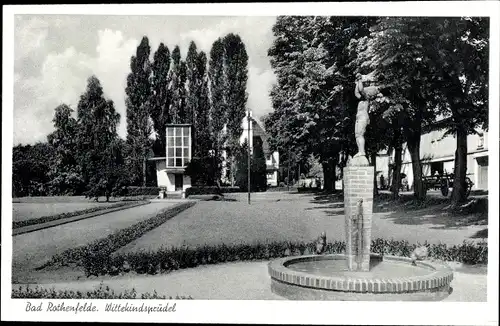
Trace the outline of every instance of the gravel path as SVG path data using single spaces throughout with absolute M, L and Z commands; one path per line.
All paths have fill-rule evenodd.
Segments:
M 13 237 L 13 276 L 15 276 L 16 272 L 38 267 L 54 255 L 67 249 L 86 244 L 97 239 L 104 237 L 117 230 L 125 228 L 155 215 L 160 211 L 175 204 L 177 202 L 169 201 L 152 203 L 145 205 L 118 211 L 94 217 L 33 232 L 20 235 Z
M 156 290 L 160 295 L 173 296 L 190 296 L 195 299 L 210 300 L 283 300 L 283 298 L 271 292 L 270 285 L 270 280 L 267 269 L 267 262 L 240 262 L 217 265 L 209 265 L 152 276 L 137 275 L 132 273 L 122 276 L 76 282 L 39 284 L 39 286 L 64 290 L 85 291 L 98 287 L 101 281 L 116 292 L 122 292 L 134 288 L 139 294 Z M 487 294 L 486 290 L 487 279 L 485 267 L 465 267 L 460 264 L 450 264 L 454 271 L 454 280 L 452 281 L 453 293 L 443 301 L 462 302 L 485 302 Z

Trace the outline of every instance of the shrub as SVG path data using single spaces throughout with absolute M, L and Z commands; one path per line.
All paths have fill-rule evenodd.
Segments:
M 186 202 L 167 209 L 148 219 L 137 223 L 129 227 L 118 231 L 104 238 L 95 241 L 87 245 L 69 249 L 52 257 L 51 261 L 39 269 L 52 265 L 59 265 L 66 266 L 73 263 L 79 266 L 84 265 L 87 272 L 87 276 L 103 274 L 113 272 L 113 262 L 110 257 L 111 253 L 144 235 L 147 232 L 159 226 L 182 211 L 194 205 L 194 202 Z
M 142 196 L 153 195 L 157 196 L 159 193 L 161 189 L 160 187 L 146 187 L 128 186 L 123 193 L 123 196 Z
M 12 288 L 12 298 L 15 299 L 19 298 L 22 299 L 168 299 L 172 300 L 193 299 L 191 296 L 187 297 L 184 296 L 168 297 L 164 295 L 160 295 L 155 291 L 152 293 L 147 292 L 142 294 L 139 297 L 135 289 L 118 293 L 106 286 L 105 288 L 101 282 L 99 288 L 87 292 L 64 290 L 47 289 L 37 286 L 32 289 L 29 285 L 25 287 L 21 286 L 18 289 Z
M 316 242 L 292 242 L 288 241 L 280 242 L 275 241 L 266 243 L 226 245 L 222 244 L 211 246 L 186 247 L 168 249 L 162 248 L 155 252 L 142 251 L 131 253 L 110 255 L 103 257 L 107 264 L 98 264 L 93 261 L 93 257 L 89 258 L 84 266 L 87 274 L 105 274 L 111 268 L 116 273 L 128 272 L 132 270 L 138 273 L 147 273 L 152 274 L 171 271 L 179 269 L 196 267 L 200 265 L 224 263 L 236 261 L 266 260 L 289 256 L 309 254 L 314 254 Z M 486 244 L 465 243 L 449 247 L 444 244 L 425 244 L 429 249 L 429 256 L 433 258 L 448 261 L 456 261 L 471 264 L 483 264 L 487 263 L 488 250 Z M 371 252 L 375 253 L 399 256 L 410 257 L 411 253 L 419 244 L 410 244 L 406 241 L 375 239 L 371 245 Z M 324 252 L 328 254 L 344 253 L 346 248 L 345 242 L 341 241 L 328 242 Z
M 21 221 L 13 221 L 12 224 L 13 229 L 37 224 L 45 223 L 56 220 L 68 218 L 80 215 L 87 214 L 98 211 L 113 209 L 127 205 L 130 205 L 130 203 L 120 202 L 115 204 L 98 207 L 95 207 L 77 211 L 58 214 L 56 215 L 44 216 L 39 218 L 35 218 Z
M 224 193 L 232 193 L 239 192 L 241 191 L 239 187 L 221 187 L 219 188 L 215 186 L 193 186 L 195 187 L 190 187 L 186 189 L 185 194 L 186 198 L 192 195 L 221 195 Z

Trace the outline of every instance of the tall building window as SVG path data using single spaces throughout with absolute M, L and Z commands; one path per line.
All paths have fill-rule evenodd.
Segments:
M 478 133 L 479 138 L 478 143 L 478 149 L 482 149 L 484 146 L 484 134 L 481 132 Z
M 176 126 L 175 124 L 171 126 L 167 126 L 167 149 L 166 154 L 167 158 L 167 167 L 185 168 L 189 162 L 191 157 L 191 127 L 183 125 Z

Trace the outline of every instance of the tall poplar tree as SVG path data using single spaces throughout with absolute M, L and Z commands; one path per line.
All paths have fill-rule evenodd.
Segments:
M 214 164 L 218 167 L 214 170 L 216 171 L 215 182 L 219 184 L 221 176 L 222 148 L 224 141 L 224 136 L 222 132 L 227 120 L 226 112 L 226 105 L 224 101 L 224 90 L 225 86 L 224 75 L 224 47 L 222 39 L 220 38 L 213 43 L 210 53 L 208 76 L 209 80 L 209 93 L 211 108 L 210 106 L 211 127 L 214 144 L 214 157 L 213 155 Z
M 152 94 L 150 113 L 156 135 L 156 139 L 153 147 L 156 155 L 159 156 L 165 156 L 166 144 L 166 125 L 169 121 L 169 109 L 171 101 L 171 95 L 169 91 L 169 85 L 170 53 L 168 47 L 161 43 L 154 55 L 151 80 Z
M 246 114 L 247 109 L 246 106 L 248 95 L 246 91 L 248 76 L 248 57 L 245 46 L 239 35 L 230 33 L 224 37 L 223 41 L 224 47 L 224 71 L 225 89 L 224 96 L 226 108 L 226 116 L 228 136 L 228 140 L 227 147 L 230 160 L 229 164 L 229 168 L 231 176 L 231 181 L 234 185 L 234 177 L 235 169 L 234 162 L 235 156 L 240 146 L 240 138 L 243 130 L 242 125 L 242 121 Z
M 183 110 L 182 105 L 183 107 L 182 97 L 183 93 L 181 83 L 181 58 L 180 49 L 177 45 L 172 52 L 171 59 L 171 69 L 169 75 L 169 92 L 171 95 L 171 99 L 169 111 L 170 118 L 169 119 L 169 123 L 182 123 Z
M 152 132 L 152 127 L 149 118 L 151 94 L 151 85 L 150 81 L 151 71 L 151 65 L 149 61 L 150 51 L 148 37 L 144 37 L 137 48 L 136 55 L 131 58 L 131 73 L 127 76 L 126 99 L 127 127 L 127 163 L 132 182 L 137 185 L 141 184 L 145 185 L 146 177 L 146 161 L 151 145 L 150 136 Z

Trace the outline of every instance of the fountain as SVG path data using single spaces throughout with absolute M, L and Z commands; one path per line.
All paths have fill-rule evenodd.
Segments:
M 344 170 L 344 197 L 346 244 L 346 254 L 292 256 L 271 261 L 267 267 L 271 278 L 271 288 L 274 293 L 286 298 L 296 300 L 332 300 L 377 301 L 439 301 L 448 296 L 452 291 L 450 284 L 453 278 L 453 272 L 444 262 L 425 260 L 415 260 L 415 255 L 411 258 L 382 255 L 370 253 L 374 176 L 374 168 L 369 165 L 364 149 L 364 135 L 369 119 L 368 113 L 369 101 L 379 94 L 378 90 L 375 86 L 364 87 L 361 75 L 357 75 L 355 94 L 360 100 L 356 120 L 355 131 L 358 153 L 350 159 Z

